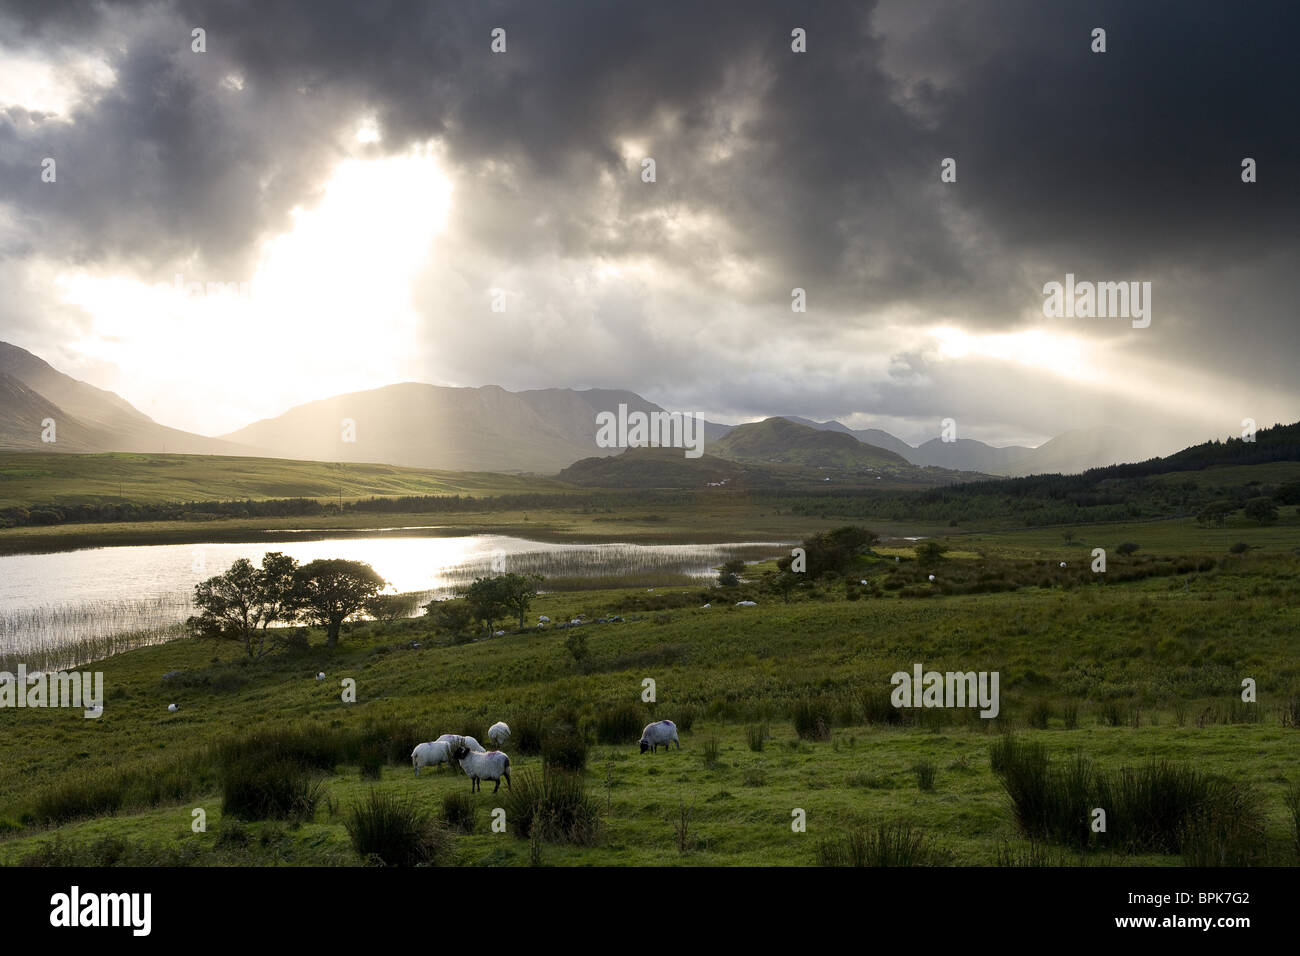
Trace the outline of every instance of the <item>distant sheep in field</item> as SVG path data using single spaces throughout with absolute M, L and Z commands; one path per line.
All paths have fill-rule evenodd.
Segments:
M 509 740 L 511 733 L 507 724 L 503 722 L 497 722 L 490 727 L 487 733 L 489 739 L 495 746 L 499 747 Z
M 461 767 L 472 780 L 472 792 L 481 790 L 481 780 L 488 779 L 496 781 L 493 793 L 498 792 L 502 776 L 507 781 L 508 791 L 511 787 L 509 770 L 510 764 L 509 757 L 501 751 L 481 752 L 474 752 L 463 746 L 455 751 L 454 756 L 459 762 Z
M 176 713 L 179 709 L 178 705 L 174 703 L 168 705 L 168 711 L 171 713 Z
M 422 743 L 412 750 L 411 759 L 415 774 L 418 778 L 421 769 L 426 766 L 438 766 L 444 763 L 450 764 L 452 753 L 447 741 L 439 741 Z
M 641 753 L 648 751 L 657 752 L 657 747 L 661 745 L 668 749 L 670 743 L 677 743 L 677 749 L 681 750 L 676 725 L 670 720 L 664 720 L 647 725 L 644 729 L 640 742 Z
M 543 624 L 550 623 L 550 618 L 545 615 L 539 615 L 539 624 Z

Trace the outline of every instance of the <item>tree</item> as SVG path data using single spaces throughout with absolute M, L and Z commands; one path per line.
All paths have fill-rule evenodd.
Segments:
M 278 552 L 264 554 L 260 570 L 244 557 L 238 560 L 224 573 L 195 585 L 194 603 L 203 613 L 188 619 L 187 624 L 196 636 L 241 641 L 249 658 L 260 658 L 278 642 L 268 640 L 267 628 L 274 623 L 291 621 L 297 608 L 293 584 L 297 564 L 293 558 Z
M 1277 520 L 1279 514 L 1277 506 L 1270 497 L 1255 497 L 1246 501 L 1243 512 L 1246 517 L 1256 521 L 1260 524 L 1269 524 Z
M 544 579 L 540 574 L 520 574 L 510 573 L 496 578 L 502 608 L 517 616 L 519 628 L 524 629 L 525 619 L 538 588 Z
M 457 594 L 465 599 L 475 620 L 484 622 L 487 631 L 490 635 L 493 630 L 493 623 L 499 614 L 503 611 L 505 594 L 499 578 L 476 578 L 471 584 L 458 590 Z
M 317 559 L 299 568 L 296 573 L 294 591 L 297 605 L 310 623 L 327 628 L 327 646 L 332 649 L 336 646 L 343 621 L 362 610 L 388 583 L 367 563 L 342 559 Z
M 1226 517 L 1237 509 L 1233 501 L 1225 499 L 1219 499 L 1208 503 L 1196 516 L 1197 523 L 1213 524 L 1220 527 L 1224 525 Z
M 915 555 L 918 565 L 922 567 L 934 567 L 943 559 L 943 555 L 949 550 L 947 546 L 935 540 L 930 540 L 920 543 L 915 549 Z
M 451 636 L 453 644 L 466 642 L 461 640 L 470 630 L 475 619 L 467 601 L 447 599 L 428 603 L 424 607 L 436 630 Z
M 1284 484 L 1279 487 L 1273 497 L 1277 504 L 1286 505 L 1300 505 L 1300 481 L 1292 481 Z
M 409 617 L 416 607 L 418 600 L 418 595 L 410 594 L 378 594 L 367 602 L 366 613 L 376 620 L 386 624 L 390 624 L 402 618 Z
M 805 572 L 811 580 L 827 574 L 840 575 L 849 571 L 857 562 L 858 556 L 878 540 L 878 535 L 868 529 L 857 526 L 847 526 L 829 531 L 820 532 L 805 540 L 802 545 L 806 555 L 807 566 Z M 785 556 L 776 562 L 780 571 L 791 571 L 793 556 Z
M 787 571 L 778 571 L 765 574 L 763 580 L 763 587 L 765 591 L 780 595 L 784 602 L 788 604 L 792 594 L 798 587 L 800 583 L 798 574 Z
M 741 559 L 731 559 L 722 564 L 719 573 L 718 585 L 722 587 L 736 587 L 741 583 L 739 575 L 745 570 L 745 562 Z

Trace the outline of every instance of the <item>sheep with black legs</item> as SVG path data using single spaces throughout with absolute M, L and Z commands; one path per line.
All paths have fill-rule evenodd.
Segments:
M 678 737 L 676 725 L 670 720 L 664 720 L 647 725 L 644 729 L 640 742 L 641 753 L 648 751 L 657 752 L 657 748 L 661 745 L 668 749 L 670 743 L 675 743 L 680 751 L 680 743 Z
M 495 746 L 499 747 L 508 741 L 511 734 L 510 729 L 506 723 L 499 721 L 490 727 L 487 734 L 490 740 Z
M 510 764 L 509 757 L 501 751 L 481 752 L 473 752 L 463 745 L 453 753 L 460 765 L 472 781 L 472 792 L 481 790 L 481 780 L 488 779 L 496 781 L 493 793 L 499 792 L 500 781 L 504 776 L 509 791 L 511 787 L 509 768 Z
M 451 749 L 447 741 L 439 741 L 422 743 L 412 750 L 411 758 L 416 777 L 424 766 L 432 766 L 436 767 L 444 763 L 451 763 Z

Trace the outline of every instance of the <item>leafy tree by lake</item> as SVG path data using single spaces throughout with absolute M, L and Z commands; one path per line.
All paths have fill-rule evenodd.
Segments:
M 494 621 L 505 611 L 505 593 L 499 578 L 477 578 L 470 584 L 457 590 L 457 594 L 465 600 L 474 620 L 483 622 L 488 633 L 492 634 Z
M 741 559 L 731 559 L 722 564 L 719 573 L 718 585 L 722 587 L 737 587 L 740 583 L 740 574 L 745 570 L 745 562 Z
M 453 643 L 468 643 L 468 635 L 475 621 L 473 612 L 468 602 L 461 599 L 434 600 L 423 606 L 435 629 L 450 636 Z
M 187 625 L 196 636 L 241 641 L 249 657 L 260 658 L 277 643 L 268 637 L 267 627 L 291 621 L 297 609 L 298 597 L 295 586 L 296 560 L 277 551 L 264 554 L 260 570 L 244 557 L 238 560 L 225 572 L 195 585 L 194 603 L 203 613 L 188 618 Z
M 313 624 L 327 628 L 327 647 L 336 647 L 342 623 L 351 616 L 365 609 L 367 605 L 388 583 L 367 563 L 343 559 L 317 559 L 297 569 L 295 576 L 294 593 L 301 615 Z
M 519 629 L 525 627 L 525 618 L 537 593 L 538 588 L 544 579 L 541 575 L 508 573 L 496 579 L 501 605 L 505 610 L 517 616 Z
M 878 535 L 866 528 L 858 526 L 847 526 L 828 531 L 820 532 L 805 540 L 802 545 L 806 555 L 807 566 L 805 572 L 809 579 L 816 579 L 828 574 L 839 575 L 849 571 L 857 562 L 859 555 L 878 540 Z M 781 571 L 792 571 L 792 556 L 786 556 L 778 560 L 777 565 Z

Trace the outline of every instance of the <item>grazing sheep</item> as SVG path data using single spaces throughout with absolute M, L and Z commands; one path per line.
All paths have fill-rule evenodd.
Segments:
M 1063 561 L 1059 563 L 1061 568 L 1066 568 L 1067 564 Z
M 487 733 L 490 741 L 499 747 L 509 740 L 511 733 L 507 724 L 503 722 L 497 722 L 490 727 Z
M 933 582 L 936 580 L 936 576 L 934 574 L 930 574 L 927 579 L 931 582 Z
M 178 711 L 178 705 L 174 703 L 168 705 L 168 712 L 174 713 Z
M 485 752 L 485 749 L 474 737 L 465 735 L 445 734 L 437 738 L 437 742 L 444 742 L 448 744 L 449 750 L 453 752 L 463 745 L 470 750 L 476 752 Z
M 545 615 L 539 615 L 539 624 L 543 624 L 550 623 L 550 618 Z
M 323 681 L 326 676 L 324 672 L 319 672 L 316 676 L 316 681 Z
M 481 780 L 490 779 L 495 781 L 494 793 L 498 792 L 501 778 L 505 779 L 509 790 L 511 786 L 509 770 L 510 763 L 509 758 L 505 753 L 499 751 L 483 752 L 475 752 L 462 745 L 453 755 L 459 762 L 462 768 L 472 780 L 472 792 L 481 790 Z
M 418 778 L 421 769 L 426 766 L 439 766 L 444 763 L 451 763 L 451 749 L 447 741 L 440 741 L 421 743 L 414 748 L 411 754 L 411 758 L 415 774 Z
M 662 744 L 667 750 L 670 743 L 677 743 L 677 749 L 681 750 L 676 725 L 670 720 L 664 720 L 647 725 L 644 729 L 640 742 L 641 753 L 648 751 L 657 752 L 657 747 Z
M 743 606 L 748 607 L 757 606 L 757 602 L 746 600 L 741 601 L 737 602 L 736 606 Z

